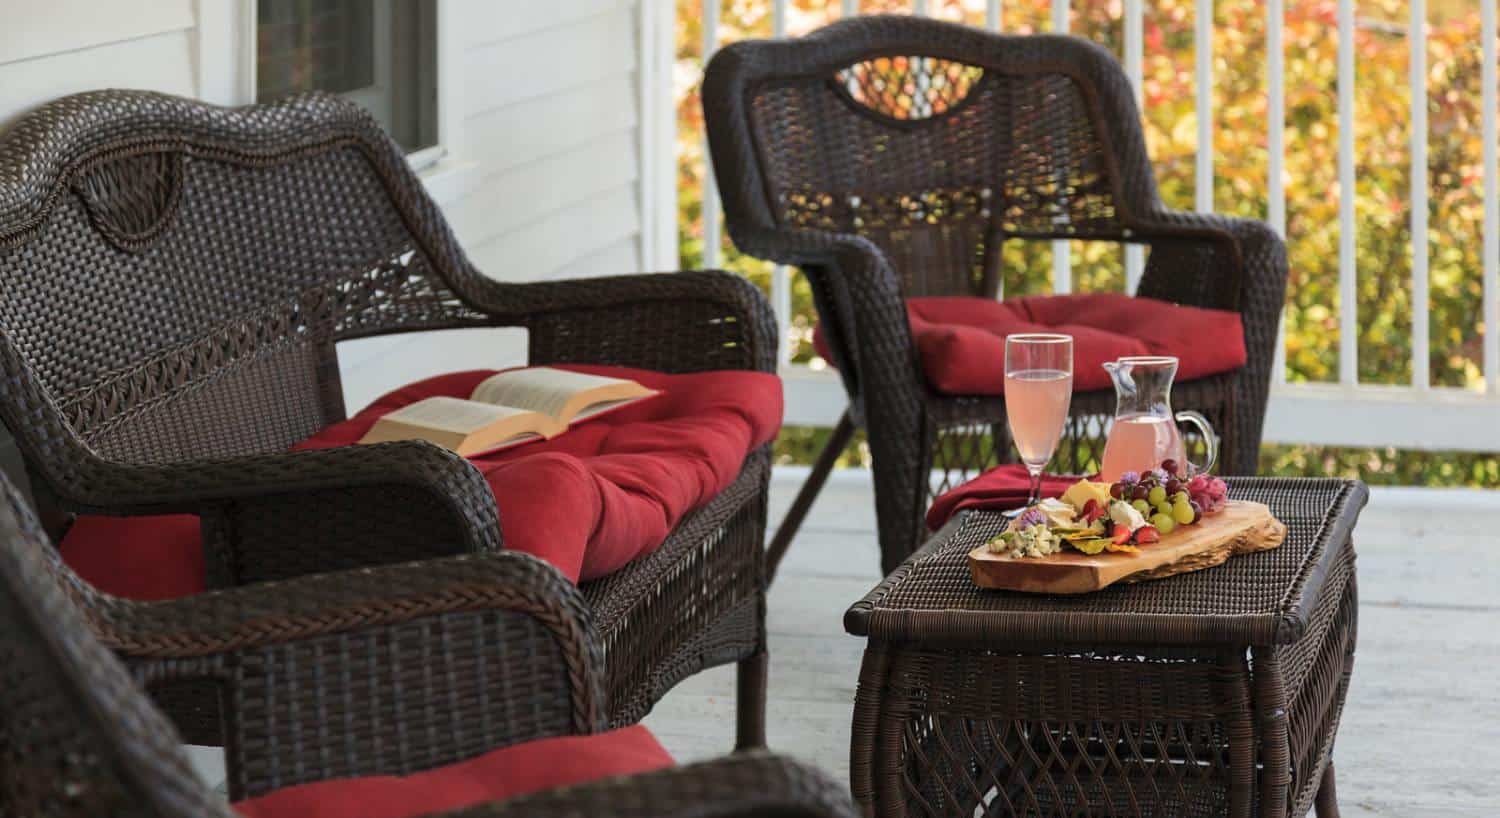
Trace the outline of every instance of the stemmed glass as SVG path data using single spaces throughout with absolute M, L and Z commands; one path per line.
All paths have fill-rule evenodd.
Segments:
M 1004 397 L 1010 434 L 1030 476 L 1030 490 L 1026 506 L 1013 512 L 1012 517 L 1040 500 L 1042 473 L 1054 454 L 1069 413 L 1073 375 L 1073 340 L 1071 336 L 1061 334 L 1028 333 L 1007 335 L 1006 345 Z

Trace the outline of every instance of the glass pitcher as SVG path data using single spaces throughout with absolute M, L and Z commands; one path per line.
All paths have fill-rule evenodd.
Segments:
M 1117 408 L 1103 453 L 1100 479 L 1113 483 L 1126 471 L 1143 471 L 1158 467 L 1164 460 L 1172 459 L 1186 468 L 1185 449 L 1176 423 L 1186 422 L 1196 426 L 1204 438 L 1207 448 L 1207 460 L 1203 465 L 1191 464 L 1199 472 L 1211 469 L 1217 459 L 1218 439 L 1207 419 L 1196 411 L 1172 412 L 1170 394 L 1179 359 L 1169 356 L 1133 356 L 1102 364 L 1111 376 L 1117 393 Z

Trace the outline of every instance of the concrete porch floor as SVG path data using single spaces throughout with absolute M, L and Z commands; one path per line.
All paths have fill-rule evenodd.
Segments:
M 1341 807 L 1345 818 L 1437 818 L 1500 815 L 1500 560 L 1495 528 L 1500 516 L 1500 492 L 1377 488 L 1357 527 L 1361 608 L 1355 673 L 1335 752 Z M 809 760 L 847 781 L 851 704 L 864 642 L 842 632 L 843 611 L 880 580 L 873 507 L 867 472 L 836 472 L 790 550 L 769 598 L 770 681 L 769 742 L 774 749 Z M 733 745 L 734 669 L 720 668 L 691 678 L 670 693 L 645 721 L 680 761 L 720 755 Z M 778 468 L 773 479 L 771 522 L 773 530 L 806 474 L 805 468 Z

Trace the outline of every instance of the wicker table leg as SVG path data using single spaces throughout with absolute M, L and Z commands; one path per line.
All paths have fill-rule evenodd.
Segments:
M 1336 792 L 1334 762 L 1330 759 L 1323 773 L 1315 801 L 1315 813 L 1318 818 L 1338 818 L 1339 814 Z

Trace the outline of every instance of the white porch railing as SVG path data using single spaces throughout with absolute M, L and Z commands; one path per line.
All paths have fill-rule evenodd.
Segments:
M 1431 450 L 1500 451 L 1500 219 L 1500 172 L 1497 168 L 1496 3 L 1481 2 L 1483 190 L 1482 318 L 1487 329 L 1480 354 L 1484 386 L 1480 389 L 1430 386 L 1429 257 L 1427 10 L 1425 0 L 1410 0 L 1409 73 L 1411 90 L 1410 195 L 1411 267 L 1411 379 L 1408 385 L 1375 385 L 1359 383 L 1359 316 L 1356 266 L 1355 21 L 1355 0 L 1337 0 L 1337 180 L 1339 187 L 1337 381 L 1332 383 L 1287 383 L 1284 343 L 1278 344 L 1275 377 L 1265 433 L 1268 442 L 1395 447 Z M 1266 0 L 1266 139 L 1268 162 L 1266 221 L 1285 237 L 1287 223 L 1285 109 L 1284 0 Z M 1214 210 L 1213 0 L 1195 0 L 1195 208 L 1206 213 Z M 780 362 L 787 382 L 787 423 L 805 425 L 832 425 L 846 403 L 835 374 L 790 363 L 790 344 L 784 344 Z M 1122 0 L 1123 66 L 1141 102 L 1144 0 Z M 706 173 L 702 205 L 703 265 L 710 268 L 721 264 L 720 208 L 711 173 Z M 773 272 L 771 297 L 785 339 L 792 322 L 791 272 L 780 266 Z M 690 0 L 701 3 L 704 59 L 720 44 L 719 0 Z M 1052 288 L 1056 292 L 1070 291 L 1073 271 L 1068 242 L 1053 244 Z M 1143 248 L 1129 245 L 1125 253 L 1125 287 L 1133 292 L 1143 269 Z M 773 36 L 786 34 L 788 0 L 762 0 L 771 10 Z M 1071 0 L 1050 0 L 1052 30 L 1068 30 Z M 1000 31 L 1002 0 L 986 0 L 985 26 Z M 857 0 L 840 0 L 843 15 L 860 13 Z M 911 0 L 912 13 L 928 14 L 928 0 Z

